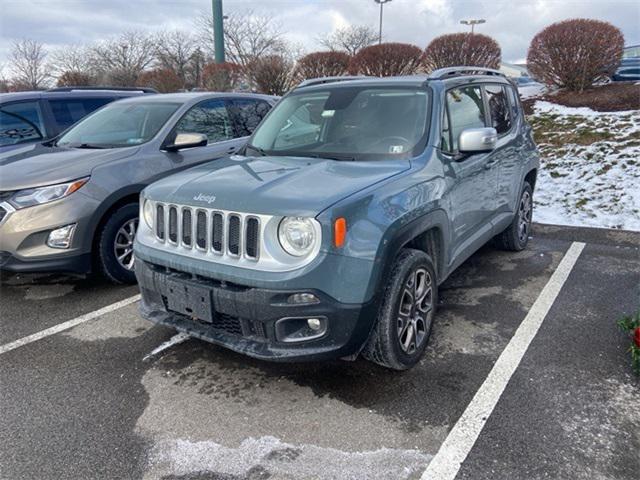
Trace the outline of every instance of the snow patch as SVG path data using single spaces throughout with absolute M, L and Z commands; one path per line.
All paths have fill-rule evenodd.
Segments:
M 640 111 L 616 112 L 597 112 L 587 108 L 570 108 L 539 100 L 534 107 L 535 112 L 529 119 L 533 126 L 541 157 L 541 168 L 536 186 L 534 218 L 535 222 L 563 225 L 613 228 L 640 231 Z
M 347 452 L 331 448 L 325 448 L 312 445 L 296 445 L 285 443 L 272 436 L 266 436 L 259 438 L 248 438 L 242 441 L 237 448 L 229 447 L 210 441 L 200 441 L 194 442 L 187 439 L 165 440 L 155 445 L 149 456 L 149 463 L 145 478 L 158 478 L 165 475 L 186 476 L 195 474 L 202 475 L 208 474 L 213 478 L 271 478 L 286 479 L 311 478 L 315 480 L 334 479 L 403 479 L 416 478 L 426 467 L 433 456 L 414 450 L 396 450 L 384 448 L 375 451 L 357 452 Z

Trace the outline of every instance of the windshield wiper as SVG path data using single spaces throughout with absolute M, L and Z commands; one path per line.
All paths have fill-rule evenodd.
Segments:
M 104 149 L 109 148 L 109 147 L 102 145 L 86 143 L 75 144 L 71 143 L 73 144 L 64 144 L 60 146 L 72 148 L 89 149 Z
M 295 155 L 298 156 L 307 157 L 320 159 L 324 159 L 340 161 L 356 161 L 355 157 L 347 155 L 343 155 L 328 153 L 329 154 L 312 153 L 314 154 Z

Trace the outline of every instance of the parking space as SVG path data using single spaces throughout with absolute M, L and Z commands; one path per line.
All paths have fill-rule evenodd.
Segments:
M 174 338 L 175 332 L 142 321 L 134 303 L 2 354 L 0 376 L 0 476 L 4 478 L 165 478 L 170 479 L 363 478 L 420 478 L 470 404 L 575 240 L 586 244 L 521 360 L 460 468 L 457 478 L 637 478 L 640 445 L 639 384 L 627 365 L 626 341 L 614 324 L 618 317 L 637 308 L 640 295 L 640 235 L 621 232 L 536 226 L 529 249 L 516 255 L 485 246 L 444 283 L 432 341 L 420 365 L 405 373 L 390 372 L 364 361 L 303 364 L 273 364 L 250 359 L 197 340 L 177 338 L 172 346 L 158 351 L 158 347 Z M 69 279 L 12 277 L 2 280 L 2 345 L 135 295 L 135 287 L 110 287 L 98 282 Z

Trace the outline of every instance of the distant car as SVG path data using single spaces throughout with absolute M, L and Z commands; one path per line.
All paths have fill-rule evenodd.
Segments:
M 132 247 L 138 221 L 138 196 L 145 186 L 169 174 L 232 154 L 244 145 L 248 136 L 277 101 L 276 97 L 251 94 L 199 93 L 153 95 L 126 99 L 109 104 L 86 117 L 53 141 L 23 147 L 0 155 L 0 270 L 19 272 L 48 272 L 57 271 L 87 273 L 95 268 L 115 283 L 134 282 Z
M 520 97 L 524 99 L 540 95 L 546 90 L 545 86 L 528 76 L 522 76 L 518 77 L 513 77 L 512 80 L 516 83 Z
M 43 91 L 32 91 L 0 94 L 0 153 L 31 143 L 46 141 L 56 136 L 91 112 L 115 100 L 150 93 L 158 93 L 153 89 L 148 88 L 86 87 L 61 87 Z

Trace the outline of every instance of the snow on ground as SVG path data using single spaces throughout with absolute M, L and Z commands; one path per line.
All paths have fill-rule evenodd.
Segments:
M 610 112 L 599 112 L 586 108 L 570 108 L 539 100 L 534 107 L 534 114 L 528 117 L 541 155 L 541 168 L 536 186 L 534 222 L 566 225 L 617 228 L 640 231 L 640 111 Z

